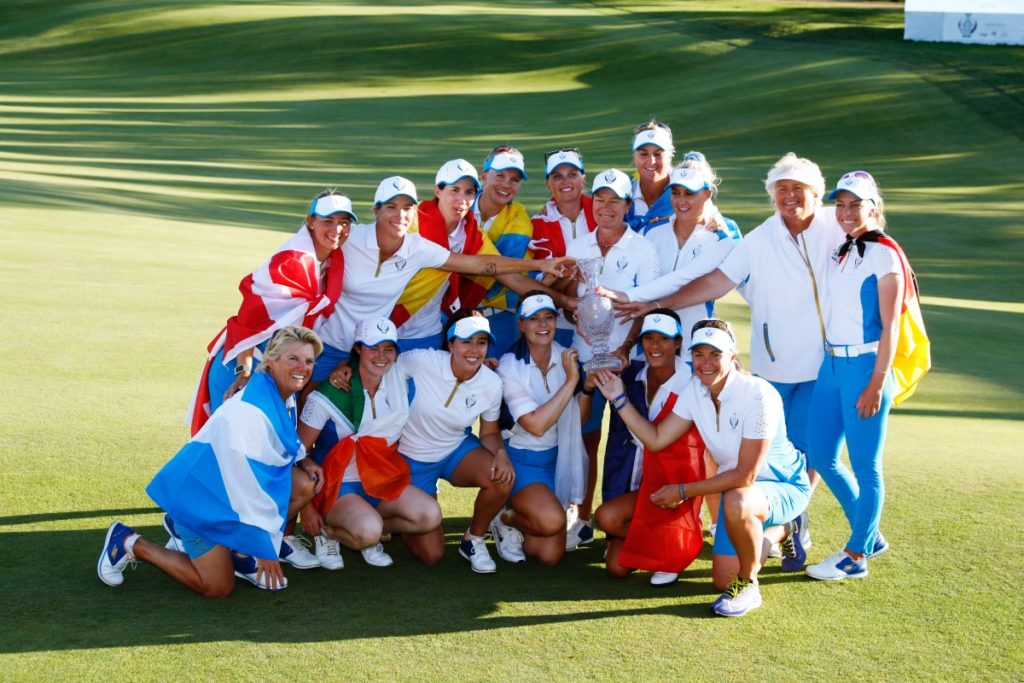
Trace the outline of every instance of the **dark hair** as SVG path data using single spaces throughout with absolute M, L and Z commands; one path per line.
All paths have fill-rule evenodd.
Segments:
M 452 326 L 460 320 L 470 317 L 477 316 L 483 317 L 481 313 L 474 309 L 461 308 L 453 313 L 444 324 L 441 337 L 441 350 L 449 351 L 449 345 L 448 334 Z
M 681 319 L 675 310 L 664 307 L 659 307 L 645 314 L 645 316 L 657 314 L 664 315 L 673 319 L 681 326 Z M 680 357 L 682 349 L 682 337 L 680 337 L 680 345 L 675 350 L 675 355 Z M 637 343 L 638 345 L 642 344 L 643 333 L 637 337 Z

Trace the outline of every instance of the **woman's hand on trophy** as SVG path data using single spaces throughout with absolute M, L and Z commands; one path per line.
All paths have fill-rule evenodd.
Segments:
M 611 300 L 617 304 L 624 304 L 629 303 L 630 299 L 625 293 L 607 288 L 600 285 L 595 289 L 595 293 Z
M 624 386 L 620 377 L 612 371 L 601 369 L 592 373 L 597 387 L 606 398 L 610 400 L 624 393 Z
M 649 312 L 653 310 L 657 307 L 655 303 L 641 302 L 631 302 L 629 303 L 618 303 L 614 304 L 615 311 L 613 315 L 615 319 L 623 319 L 627 322 L 641 318 Z

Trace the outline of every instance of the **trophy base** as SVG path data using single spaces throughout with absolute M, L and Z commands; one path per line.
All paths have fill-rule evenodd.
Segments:
M 600 353 L 594 355 L 591 359 L 584 363 L 584 370 L 588 373 L 598 370 L 620 370 L 622 367 L 620 358 L 606 353 Z

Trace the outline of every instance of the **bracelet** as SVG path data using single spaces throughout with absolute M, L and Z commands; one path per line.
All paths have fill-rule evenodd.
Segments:
M 582 394 L 588 396 L 592 396 L 596 393 L 596 388 L 588 390 L 584 388 L 580 390 Z
M 657 300 L 657 299 L 649 303 L 651 303 L 654 304 L 655 308 L 661 308 L 660 300 Z
M 621 399 L 625 399 L 626 397 L 624 393 L 620 393 L 620 394 L 611 399 L 610 399 L 609 403 L 613 405 Z
M 610 401 L 612 408 L 618 412 L 628 403 L 628 400 L 624 394 L 620 394 L 620 395 Z
M 688 498 L 685 493 L 684 484 L 680 483 L 678 486 L 678 493 L 680 497 L 680 502 L 685 502 Z

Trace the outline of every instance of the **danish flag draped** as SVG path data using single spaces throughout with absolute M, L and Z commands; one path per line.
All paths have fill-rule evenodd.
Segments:
M 540 212 L 534 215 L 531 220 L 533 230 L 528 252 L 533 259 L 547 259 L 565 256 L 567 244 L 559 219 L 560 215 L 552 198 Z M 592 211 L 592 198 L 583 194 L 580 199 L 588 230 L 590 233 L 597 227 Z
M 332 251 L 327 261 L 327 281 L 321 289 L 321 271 L 309 229 L 304 224 L 295 235 L 278 249 L 264 265 L 243 279 L 239 286 L 243 301 L 237 312 L 208 345 L 208 357 L 200 376 L 188 415 L 193 437 L 210 417 L 210 400 L 208 384 L 210 369 L 218 353 L 223 349 L 224 364 L 236 358 L 238 354 L 267 340 L 278 330 L 289 325 L 301 325 L 317 331 L 323 322 L 332 312 L 341 293 L 344 264 L 341 248 Z

